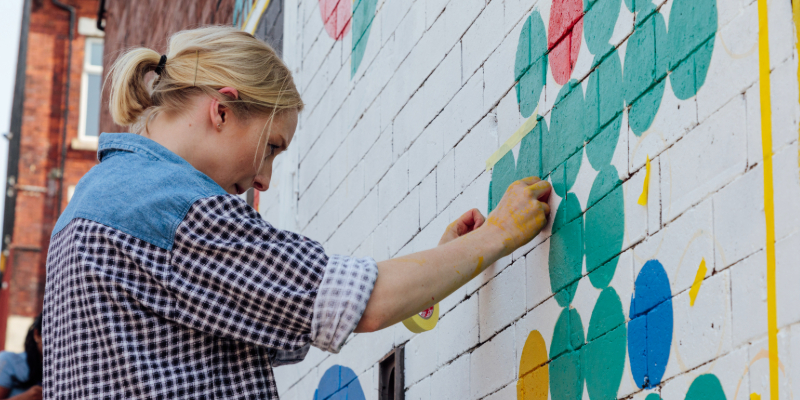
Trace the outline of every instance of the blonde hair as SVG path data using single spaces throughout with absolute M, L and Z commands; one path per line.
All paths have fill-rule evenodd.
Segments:
M 115 61 L 109 74 L 111 81 L 110 112 L 115 123 L 122 126 L 128 126 L 135 132 L 146 131 L 149 121 L 158 114 L 164 112 L 181 112 L 193 97 L 203 93 L 216 99 L 240 118 L 245 119 L 254 115 L 270 115 L 270 122 L 275 114 L 288 109 L 302 110 L 304 106 L 289 69 L 270 46 L 245 32 L 231 27 L 210 26 L 176 33 L 169 38 L 166 64 L 162 72 L 150 81 L 146 82 L 146 75 L 158 66 L 162 55 L 148 48 L 135 48 L 126 52 Z M 239 92 L 239 99 L 232 99 L 217 92 L 224 87 L 233 87 Z

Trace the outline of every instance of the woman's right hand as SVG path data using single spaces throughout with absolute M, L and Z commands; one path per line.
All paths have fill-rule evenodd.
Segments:
M 550 211 L 548 201 L 552 186 L 547 181 L 543 181 L 536 177 L 528 177 L 515 182 L 510 185 L 498 205 L 487 218 L 485 226 L 498 229 L 501 234 L 506 256 L 531 240 L 545 227 Z

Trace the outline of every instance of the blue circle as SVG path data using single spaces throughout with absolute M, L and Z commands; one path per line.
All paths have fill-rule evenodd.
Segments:
M 365 395 L 356 374 L 352 369 L 339 365 L 334 365 L 324 373 L 314 394 L 314 400 L 365 400 Z
M 673 310 L 671 300 L 672 296 L 668 277 L 661 263 L 656 260 L 649 260 L 643 267 L 637 276 L 629 312 L 630 321 L 628 325 L 628 349 L 631 371 L 638 388 L 653 388 L 661 382 L 668 362 L 673 330 Z

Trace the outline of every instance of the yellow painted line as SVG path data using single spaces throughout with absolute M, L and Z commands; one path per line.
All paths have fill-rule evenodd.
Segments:
M 264 1 L 260 10 L 256 11 L 256 9 L 260 1 L 256 0 L 253 5 L 243 25 L 242 30 L 245 30 L 252 35 L 255 31 L 258 25 L 258 21 L 262 16 L 270 4 L 270 0 Z M 253 23 L 252 27 L 248 29 L 247 28 L 251 21 L 251 18 L 255 18 L 255 23 Z
M 532 114 L 511 136 L 506 142 L 501 145 L 499 149 L 492 154 L 486 161 L 486 170 L 488 171 L 492 170 L 493 166 L 509 151 L 513 148 L 530 132 L 535 128 L 538 123 L 538 105 L 536 109 Z
M 777 332 L 776 268 L 775 251 L 775 225 L 772 138 L 770 79 L 769 37 L 767 0 L 758 0 L 759 40 L 759 69 L 761 112 L 762 144 L 764 183 L 764 205 L 766 224 L 767 285 L 767 303 L 770 385 L 770 399 L 779 399 L 779 366 Z
M 257 5 L 258 1 L 259 0 L 254 0 L 254 2 L 244 21 L 242 26 L 244 31 L 244 27 L 246 27 L 248 22 L 254 11 Z
M 696 276 L 689 293 L 690 299 L 690 306 L 693 306 L 705 276 L 707 269 L 706 264 L 704 258 L 703 258 L 698 269 Z
M 643 190 L 638 200 L 638 204 L 643 206 L 647 205 L 648 198 L 649 192 L 649 185 L 651 170 L 651 165 L 650 160 L 648 154 L 646 164 L 646 173 L 643 186 Z

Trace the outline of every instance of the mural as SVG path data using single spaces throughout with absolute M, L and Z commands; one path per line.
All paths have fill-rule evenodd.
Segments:
M 323 0 L 319 0 L 319 7 L 327 34 L 335 40 L 342 40 L 352 30 L 351 78 L 354 76 L 363 58 L 376 10 L 377 0 Z
M 555 325 L 549 352 L 539 330 L 530 332 L 521 357 L 517 387 L 518 399 L 548 399 L 548 389 L 553 400 L 581 400 L 585 384 L 590 400 L 616 399 L 628 357 L 633 380 L 640 389 L 650 389 L 661 383 L 669 359 L 673 328 L 672 290 L 664 268 L 659 260 L 649 260 L 636 276 L 632 299 L 622 299 L 611 285 L 622 249 L 625 230 L 625 205 L 621 178 L 612 161 L 623 127 L 623 112 L 627 110 L 628 126 L 639 137 L 652 125 L 669 80 L 675 96 L 681 100 L 692 98 L 702 87 L 709 69 L 717 23 L 717 0 L 674 0 L 667 20 L 650 0 L 624 0 L 625 7 L 634 14 L 633 31 L 627 42 L 623 61 L 611 41 L 623 0 L 553 0 L 547 25 L 536 8 L 524 23 L 518 42 L 515 64 L 516 93 L 521 117 L 538 119 L 534 128 L 521 140 L 517 160 L 510 151 L 494 165 L 489 192 L 489 210 L 494 209 L 511 182 L 527 176 L 548 177 L 561 201 L 553 217 L 548 260 L 550 287 L 562 311 Z M 584 275 L 600 293 L 592 311 L 588 327 L 583 327 L 579 310 L 572 306 L 579 281 Z M 708 374 L 697 377 L 686 394 L 686 399 L 725 399 L 719 380 Z M 591 168 L 597 172 L 586 205 L 571 191 L 581 168 Z M 585 84 L 572 77 L 583 39 L 594 60 Z M 549 122 L 537 112 L 549 75 L 561 87 L 549 113 Z M 623 308 L 628 301 L 629 319 L 627 326 Z M 584 151 L 590 165 L 582 165 Z M 653 393 L 646 400 L 659 399 Z
M 356 375 L 352 369 L 338 365 L 334 365 L 327 370 L 323 375 L 314 394 L 314 400 L 365 400 L 364 392 Z

